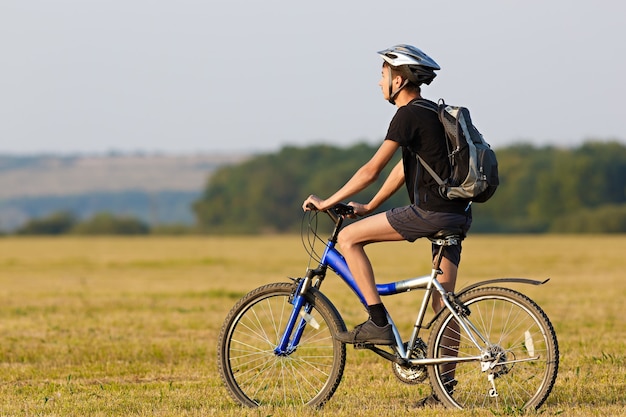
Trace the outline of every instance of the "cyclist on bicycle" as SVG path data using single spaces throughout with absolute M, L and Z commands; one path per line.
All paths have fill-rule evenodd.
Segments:
M 389 126 L 385 139 L 372 158 L 359 169 L 346 184 L 326 200 L 311 194 L 303 203 L 303 210 L 309 210 L 308 204 L 313 204 L 318 210 L 325 210 L 363 190 L 374 182 L 399 148 L 402 148 L 402 160 L 397 163 L 380 189 L 368 204 L 349 202 L 357 216 L 364 216 L 371 213 L 405 184 L 412 204 L 364 218 L 345 227 L 339 234 L 338 241 L 348 265 L 368 305 L 369 319 L 353 330 L 337 334 L 336 338 L 345 343 L 366 343 L 392 346 L 395 342 L 392 329 L 387 318 L 387 312 L 377 291 L 372 266 L 363 248 L 369 243 L 404 240 L 412 242 L 419 238 L 432 235 L 441 230 L 454 230 L 465 236 L 470 227 L 472 219 L 468 200 L 457 199 L 448 201 L 439 194 L 439 186 L 426 170 L 420 168 L 416 159 L 416 153 L 444 179 L 450 176 L 450 168 L 444 130 L 436 112 L 425 107 L 411 104 L 420 101 L 429 105 L 421 96 L 421 85 L 431 83 L 440 68 L 437 63 L 418 48 L 408 45 L 397 45 L 377 53 L 384 59 L 379 85 L 384 98 L 398 108 Z M 461 250 L 460 244 L 445 247 L 441 269 L 444 273 L 437 278 L 447 291 L 454 291 Z M 444 306 L 438 293 L 434 292 L 432 307 L 436 312 Z

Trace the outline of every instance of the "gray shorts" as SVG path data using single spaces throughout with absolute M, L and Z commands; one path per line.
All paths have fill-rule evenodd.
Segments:
M 450 213 L 427 211 L 413 205 L 408 206 L 394 208 L 386 212 L 387 219 L 393 228 L 405 239 L 410 242 L 416 241 L 416 239 L 432 235 L 441 230 L 459 230 L 464 238 L 467 233 L 472 223 L 471 211 L 465 214 Z M 457 266 L 460 264 L 461 244 L 445 247 L 443 255 L 449 260 Z M 433 258 L 438 251 L 439 247 L 433 244 Z

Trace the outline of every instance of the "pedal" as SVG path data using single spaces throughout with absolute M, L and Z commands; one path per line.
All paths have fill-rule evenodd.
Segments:
M 370 343 L 353 343 L 354 349 L 371 349 L 374 345 Z

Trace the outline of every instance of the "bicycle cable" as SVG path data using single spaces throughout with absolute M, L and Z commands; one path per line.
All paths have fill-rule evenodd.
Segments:
M 308 267 L 311 267 L 311 261 L 321 262 L 321 255 L 316 251 L 315 246 L 317 241 L 324 243 L 324 240 L 317 234 L 318 222 L 318 217 L 319 211 L 311 210 L 304 213 L 301 223 L 301 240 L 304 248 L 310 258 Z M 305 239 L 305 233 L 306 235 L 306 242 Z

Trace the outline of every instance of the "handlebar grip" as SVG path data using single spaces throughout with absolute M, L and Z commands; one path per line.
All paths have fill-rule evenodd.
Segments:
M 354 207 L 343 203 L 339 203 L 334 206 L 326 210 L 322 210 L 329 215 L 336 225 L 340 219 L 344 217 L 349 216 L 354 214 Z M 306 206 L 309 210 L 314 211 L 320 211 L 313 203 L 308 203 Z

